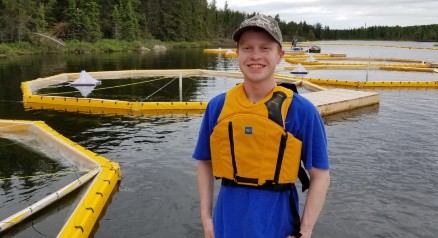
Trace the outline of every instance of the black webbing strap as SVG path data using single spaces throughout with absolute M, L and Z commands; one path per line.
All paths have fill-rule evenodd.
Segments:
M 304 192 L 309 188 L 310 184 L 310 180 L 307 174 L 305 168 L 304 170 L 303 166 L 300 166 L 299 169 L 298 173 L 298 177 L 302 185 L 302 192 Z
M 222 180 L 221 184 L 225 186 L 237 187 L 243 187 L 247 188 L 264 190 L 279 191 L 286 191 L 290 189 L 291 185 L 292 184 L 271 184 L 267 183 L 263 185 L 259 186 L 255 186 L 242 184 L 238 184 L 238 183 L 232 180 L 224 178 L 222 178 Z
M 256 178 L 248 178 L 235 175 L 234 179 L 235 179 L 236 182 L 243 183 L 258 185 L 258 179 Z
M 234 146 L 233 129 L 232 123 L 231 120 L 228 124 L 228 130 L 230 146 L 231 153 L 232 159 L 233 171 L 235 177 L 237 174 L 237 168 L 235 155 Z
M 289 197 L 290 209 L 292 216 L 293 220 L 292 224 L 294 229 L 294 233 L 291 235 L 294 236 L 297 238 L 301 237 L 300 228 L 301 225 L 300 216 L 297 209 L 294 197 L 294 195 L 291 185 L 290 188 L 290 192 Z
M 288 83 L 284 82 L 277 85 L 280 86 L 281 86 L 291 90 L 295 93 L 299 93 L 298 92 L 296 85 L 292 83 Z
M 286 148 L 287 134 L 283 135 L 282 134 L 281 138 L 278 155 L 277 159 L 276 168 L 274 176 L 274 182 L 277 183 L 278 183 L 279 179 L 279 177 L 283 161 L 284 153 L 284 152 Z
M 298 177 L 301 182 L 302 186 L 302 192 L 303 192 L 308 189 L 310 185 L 310 181 L 307 174 L 305 170 L 302 166 L 300 166 L 298 174 Z M 284 82 L 277 85 L 280 86 L 281 86 L 291 90 L 295 93 L 299 93 L 298 92 L 296 85 L 292 83 L 288 83 Z

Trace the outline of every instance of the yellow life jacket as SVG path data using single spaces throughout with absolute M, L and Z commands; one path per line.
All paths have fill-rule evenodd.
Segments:
M 210 143 L 213 172 L 214 177 L 231 180 L 240 185 L 260 186 L 272 184 L 292 184 L 296 180 L 300 166 L 300 162 L 302 142 L 290 133 L 285 131 L 285 118 L 293 97 L 293 91 L 277 85 L 266 98 L 256 103 L 251 102 L 247 99 L 242 83 L 226 92 L 224 105 L 218 119 L 218 123 L 214 128 L 210 138 Z

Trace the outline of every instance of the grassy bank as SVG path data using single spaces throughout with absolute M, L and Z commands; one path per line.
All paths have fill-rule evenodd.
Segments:
M 206 48 L 211 47 L 215 44 L 213 43 L 205 41 L 201 42 L 163 42 L 156 40 L 137 41 L 131 42 L 106 39 L 93 43 L 88 42 L 72 41 L 64 42 L 64 46 L 55 42 L 50 41 L 10 43 L 6 44 L 0 44 L 0 56 L 4 57 L 10 55 L 19 55 L 42 54 L 59 54 L 82 53 L 94 53 L 117 52 L 142 51 L 152 50 L 158 46 L 169 48 Z

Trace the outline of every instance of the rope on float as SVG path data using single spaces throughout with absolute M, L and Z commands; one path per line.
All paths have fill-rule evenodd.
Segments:
M 175 80 L 177 79 L 176 77 L 174 78 L 169 82 L 167 83 L 163 86 L 148 96 L 142 100 L 140 101 L 142 102 L 146 100 L 155 94 L 160 91 Z
M 134 83 L 128 84 L 120 85 L 109 87 L 93 89 L 93 91 L 97 91 L 104 90 L 108 89 L 117 88 L 134 85 L 138 85 L 139 84 L 152 82 L 157 81 L 164 79 L 165 79 L 165 77 L 161 77 L 161 78 L 149 80 L 141 82 Z M 47 96 L 52 95 L 67 94 L 76 93 L 79 91 L 69 91 L 65 92 L 52 93 L 42 94 L 37 94 L 40 96 Z

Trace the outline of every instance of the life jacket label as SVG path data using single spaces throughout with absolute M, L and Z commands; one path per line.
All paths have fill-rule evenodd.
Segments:
M 252 127 L 248 126 L 246 126 L 245 129 L 245 134 L 250 135 L 252 134 Z

